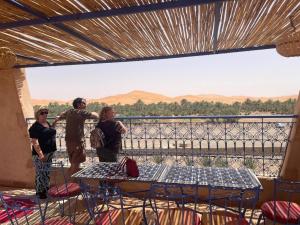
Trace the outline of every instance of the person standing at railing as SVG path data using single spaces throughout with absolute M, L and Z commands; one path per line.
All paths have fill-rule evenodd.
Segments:
M 57 150 L 56 145 L 56 129 L 52 128 L 47 120 L 48 110 L 46 107 L 41 107 L 35 112 L 35 116 L 36 122 L 33 123 L 29 129 L 29 134 L 31 139 L 32 147 L 32 156 L 34 163 L 36 171 L 35 181 L 35 185 L 36 193 L 39 198 L 43 199 L 47 197 L 47 192 L 49 188 L 50 178 L 49 174 L 45 172 L 40 172 L 46 170 L 43 168 L 49 166 L 52 161 L 54 152 Z
M 70 176 L 80 170 L 80 164 L 86 161 L 85 143 L 84 134 L 84 124 L 85 120 L 90 119 L 98 119 L 98 114 L 95 112 L 88 112 L 86 109 L 86 100 L 82 98 L 76 98 L 73 102 L 73 109 L 70 109 L 57 116 L 53 123 L 54 127 L 58 121 L 66 119 L 65 137 L 67 152 L 69 157 L 70 167 L 68 172 L 69 176 Z
M 122 139 L 121 135 L 127 132 L 127 128 L 125 127 L 121 121 L 116 121 L 115 119 L 115 115 L 116 113 L 112 107 L 106 106 L 101 110 L 98 124 L 95 126 L 101 129 L 105 136 L 104 147 L 95 149 L 97 150 L 97 154 L 100 162 L 116 162 L 117 160 L 117 153 L 118 155 L 120 148 L 121 150 L 121 143 Z

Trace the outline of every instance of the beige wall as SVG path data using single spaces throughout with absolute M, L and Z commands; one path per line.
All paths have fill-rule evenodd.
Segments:
M 21 69 L 14 73 L 14 77 L 19 97 L 24 115 L 25 118 L 34 117 L 34 113 L 29 90 L 28 85 L 26 78 L 25 69 Z
M 16 69 L 11 69 L 9 70 L 0 70 L 0 116 L 1 114 L 0 123 L 0 157 L 1 161 L 0 166 L 0 185 L 7 186 L 32 187 L 34 183 L 34 172 L 31 157 L 31 153 L 29 139 L 26 122 L 23 116 L 33 116 L 33 110 L 30 101 L 30 97 L 24 72 L 24 70 Z
M 290 142 L 288 146 L 284 162 L 281 171 L 280 176 L 283 178 L 287 179 L 300 180 L 300 162 L 299 164 L 300 156 L 300 94 L 299 92 L 298 100 L 296 104 L 295 110 L 295 114 L 299 116 L 299 118 L 293 120 L 297 123 L 293 126 L 290 137 Z

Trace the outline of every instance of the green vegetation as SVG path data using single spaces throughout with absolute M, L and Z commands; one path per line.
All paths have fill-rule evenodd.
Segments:
M 153 104 L 145 104 L 142 100 L 138 100 L 135 104 L 131 105 L 127 104 L 125 105 L 115 104 L 117 105 L 112 105 L 120 116 L 158 116 L 201 115 L 246 115 L 255 112 L 278 114 L 291 114 L 294 112 L 294 108 L 296 101 L 291 99 L 283 102 L 269 100 L 265 102 L 259 101 L 253 101 L 248 99 L 242 103 L 236 102 L 233 104 L 228 104 L 217 102 L 216 103 L 203 101 L 199 102 L 190 102 L 184 99 L 179 103 L 165 103 L 161 102 Z M 47 106 L 49 107 L 50 115 L 48 116 L 55 116 L 67 109 L 72 107 L 71 105 L 65 104 L 51 103 Z M 107 104 L 99 103 L 91 103 L 86 106 L 89 111 L 94 111 L 99 112 L 103 106 Z M 35 106 L 36 109 L 40 106 Z
M 194 165 L 194 161 L 192 157 L 185 156 L 184 158 L 183 156 L 183 161 L 185 162 L 186 166 L 190 166 Z
M 215 166 L 218 167 L 227 167 L 229 166 L 228 164 L 228 160 L 227 162 L 226 158 L 218 156 L 217 156 L 214 161 Z
M 203 157 L 202 160 L 202 164 L 204 167 L 208 167 L 212 166 L 212 159 L 209 157 Z
M 255 159 L 251 158 L 246 158 L 244 162 L 245 167 L 246 167 L 253 170 L 255 169 Z
M 154 155 L 153 157 L 153 161 L 157 164 L 163 163 L 165 160 L 164 156 L 163 158 L 162 155 Z

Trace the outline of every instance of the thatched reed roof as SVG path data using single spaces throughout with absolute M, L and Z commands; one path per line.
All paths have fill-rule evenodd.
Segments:
M 0 47 L 8 47 L 18 55 L 18 67 L 42 66 L 71 64 L 114 62 L 203 55 L 243 51 L 274 48 L 277 39 L 300 27 L 300 0 L 186 0 L 182 1 L 138 0 L 0 0 Z

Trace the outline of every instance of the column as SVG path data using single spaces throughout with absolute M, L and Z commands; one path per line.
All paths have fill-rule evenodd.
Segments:
M 290 136 L 290 142 L 288 146 L 286 154 L 280 174 L 280 178 L 281 177 L 285 179 L 289 179 L 300 180 L 300 166 L 299 162 L 300 156 L 300 92 L 299 94 L 295 109 L 295 114 L 299 117 L 293 120 L 295 123 L 292 129 Z
M 7 57 L 5 57 L 6 52 L 0 47 L 0 113 L 0 162 L 0 186 L 21 187 L 34 187 L 34 171 L 31 156 L 30 144 L 25 117 L 33 117 L 33 110 L 27 84 L 25 73 L 23 69 L 14 69 L 8 67 L 14 66 L 7 62 Z

